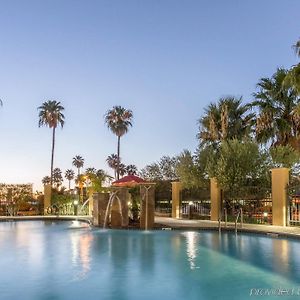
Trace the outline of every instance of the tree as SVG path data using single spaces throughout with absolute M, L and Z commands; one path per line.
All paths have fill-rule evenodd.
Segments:
M 73 170 L 69 169 L 68 168 L 65 172 L 65 178 L 68 180 L 69 184 L 69 189 L 70 191 L 71 181 L 72 180 L 73 180 L 75 176 L 75 172 Z
M 270 155 L 271 155 L 274 166 L 275 167 L 284 167 L 291 168 L 297 163 L 299 163 L 300 157 L 300 153 L 289 145 L 283 146 L 279 146 L 270 148 Z
M 138 173 L 138 169 L 137 168 L 134 164 L 129 164 L 131 165 L 127 165 L 126 168 L 126 173 L 129 175 L 136 175 Z
M 48 176 L 46 176 L 42 178 L 42 184 L 45 185 L 52 183 L 51 182 L 51 178 Z
M 299 96 L 300 94 L 300 63 L 299 63 L 295 65 L 291 67 L 291 68 L 288 72 L 286 77 L 284 80 L 283 85 L 288 87 L 291 86 L 292 86 Z M 300 40 L 298 40 L 294 46 L 293 44 L 293 47 L 297 56 L 300 58 Z
M 55 136 L 56 129 L 59 125 L 63 128 L 65 122 L 65 118 L 63 114 L 64 108 L 61 104 L 61 103 L 54 100 L 52 101 L 51 100 L 44 102 L 39 108 L 38 106 L 39 114 L 39 127 L 44 126 L 48 126 L 46 127 L 52 128 L 52 141 L 51 162 L 50 183 L 52 187 L 53 166 L 54 160 Z
M 120 163 L 119 166 L 119 174 L 120 176 L 124 176 L 126 173 L 126 165 L 122 163 Z
M 107 174 L 104 170 L 100 169 L 99 170 L 95 170 L 95 172 L 92 172 L 86 173 L 89 178 L 90 182 L 91 180 L 91 184 L 90 188 L 95 192 L 102 192 L 104 188 L 103 187 L 103 183 L 104 185 L 105 181 L 111 179 L 112 177 Z M 94 169 L 93 167 L 92 169 Z
M 159 165 L 158 163 L 153 163 L 149 165 L 147 165 L 141 169 L 140 174 L 141 177 L 147 180 L 152 181 L 158 181 L 163 180 L 163 176 Z
M 200 146 L 217 145 L 222 141 L 236 138 L 239 139 L 249 138 L 252 129 L 254 114 L 249 112 L 249 105 L 242 105 L 242 98 L 227 97 L 225 98 L 220 98 L 217 103 L 211 103 L 205 110 L 205 114 L 198 120 L 199 130 L 197 136 L 200 142 Z
M 169 181 L 178 179 L 178 176 L 176 172 L 177 158 L 178 157 L 163 156 L 159 161 L 145 166 L 142 170 L 141 168 L 140 175 L 141 177 L 151 181 L 156 181 L 167 180 Z
M 189 150 L 184 150 L 178 157 L 178 161 L 176 167 L 176 172 L 184 188 L 199 188 L 208 186 L 208 179 L 204 176 L 206 175 L 205 170 L 205 164 L 199 164 L 199 159 L 197 155 L 193 155 Z
M 91 168 L 86 168 L 85 174 L 88 176 L 90 176 L 96 174 L 97 170 L 93 167 L 89 167 Z
M 105 122 L 109 129 L 116 135 L 118 140 L 117 149 L 117 170 L 116 168 L 117 179 L 119 179 L 120 173 L 119 167 L 120 163 L 120 140 L 122 136 L 128 132 L 130 126 L 131 127 L 132 126 L 132 122 L 133 114 L 131 110 L 128 110 L 120 106 L 114 106 L 110 111 L 109 109 L 105 115 Z
M 244 186 L 265 186 L 268 179 L 268 175 L 270 167 L 270 161 L 266 153 L 262 152 L 257 144 L 251 141 L 245 141 L 245 142 L 235 139 L 222 142 L 219 151 L 218 156 L 214 161 L 215 165 L 214 172 L 210 177 L 216 177 L 221 188 L 226 191 L 237 191 Z
M 295 44 L 294 46 L 293 44 L 293 47 L 297 56 L 300 57 L 300 38 Z
M 261 78 L 257 86 L 259 91 L 253 94 L 256 100 L 252 102 L 251 106 L 257 108 L 259 113 L 256 119 L 256 137 L 257 141 L 264 144 L 271 143 L 271 146 L 284 146 L 290 144 L 295 149 L 300 150 L 300 141 L 299 137 L 300 133 L 300 111 L 299 98 L 292 87 L 283 84 L 287 74 L 287 70 L 280 68 L 273 74 L 272 78 Z
M 109 167 L 113 169 L 114 171 L 114 178 L 117 179 L 117 170 L 118 166 L 120 163 L 118 156 L 116 154 L 112 154 L 107 157 L 106 161 Z
M 77 155 L 73 158 L 72 164 L 78 169 L 78 177 L 80 174 L 80 168 L 82 168 L 84 164 L 84 159 L 81 157 L 83 156 Z
M 62 172 L 60 169 L 61 168 L 55 168 L 53 171 L 53 181 L 55 184 L 57 189 L 60 185 L 61 185 L 63 181 Z

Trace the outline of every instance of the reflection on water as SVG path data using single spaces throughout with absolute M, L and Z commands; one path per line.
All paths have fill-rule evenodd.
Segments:
M 196 261 L 199 249 L 198 247 L 199 245 L 199 240 L 200 234 L 196 232 L 192 231 L 190 232 L 186 232 L 182 234 L 186 237 L 186 251 L 189 263 L 190 263 L 190 267 L 191 269 L 195 269 L 200 268 L 200 267 L 196 265 Z
M 77 234 L 79 233 L 74 233 L 70 236 L 72 251 L 72 264 L 76 267 L 78 267 L 78 272 L 73 274 L 73 280 L 81 280 L 86 277 L 91 268 L 91 245 L 93 240 L 93 236 L 91 233 Z

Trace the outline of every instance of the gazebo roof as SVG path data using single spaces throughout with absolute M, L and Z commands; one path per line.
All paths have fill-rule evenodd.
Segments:
M 116 181 L 112 182 L 112 185 L 115 186 L 134 186 L 140 183 L 142 183 L 146 182 L 145 180 L 137 176 L 133 175 L 128 175 Z

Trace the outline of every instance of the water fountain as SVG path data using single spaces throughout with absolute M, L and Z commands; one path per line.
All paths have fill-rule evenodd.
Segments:
M 106 228 L 109 224 L 111 228 L 120 228 L 127 227 L 129 222 L 128 217 L 128 189 L 121 187 L 110 187 L 110 193 L 96 193 L 93 197 L 94 201 L 93 214 L 93 225 L 98 226 Z
M 94 226 L 105 228 L 109 226 L 112 228 L 124 228 L 128 227 L 129 223 L 128 205 L 129 195 L 128 188 L 123 186 L 112 186 L 109 193 L 95 193 L 93 196 L 93 222 Z M 143 182 L 138 184 L 140 187 L 141 202 L 140 221 L 140 228 L 146 230 L 154 228 L 154 204 L 155 194 L 154 183 Z

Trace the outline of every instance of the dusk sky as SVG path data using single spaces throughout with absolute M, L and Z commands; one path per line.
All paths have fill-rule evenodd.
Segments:
M 11 183 L 34 182 L 34 189 L 41 189 L 41 178 L 50 174 L 51 132 L 49 128 L 38 128 L 38 114 L 37 107 L 47 100 L 58 100 L 65 108 L 66 122 L 64 128 L 57 131 L 55 166 L 65 170 L 72 167 L 72 157 L 80 154 L 85 160 L 85 167 L 101 168 L 111 172 L 105 161 L 108 155 L 116 152 L 117 138 L 105 127 L 103 115 L 116 104 L 132 110 L 134 115 L 133 127 L 121 140 L 121 156 L 124 164 L 135 164 L 140 168 L 159 159 L 162 155 L 177 155 L 184 149 L 194 151 L 197 145 L 197 120 L 203 113 L 203 108 L 220 97 L 228 95 L 243 96 L 246 103 L 250 100 L 259 78 L 272 75 L 278 66 L 289 67 L 298 61 L 291 47 L 300 36 L 299 16 L 300 0 L 197 1 L 157 0 L 141 1 L 122 0 L 92 1 L 60 0 L 28 1 L 0 0 L 0 97 L 4 104 L 0 111 L 1 144 L 0 167 L 0 182 Z

